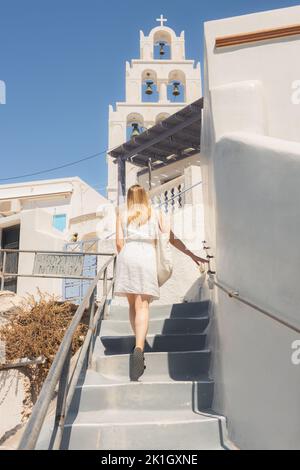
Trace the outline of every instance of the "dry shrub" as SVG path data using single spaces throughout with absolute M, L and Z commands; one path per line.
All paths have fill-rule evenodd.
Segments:
M 35 402 L 65 333 L 76 310 L 76 306 L 69 302 L 59 302 L 56 297 L 38 291 L 38 299 L 35 299 L 33 295 L 29 295 L 22 306 L 18 309 L 18 313 L 6 324 L 0 328 L 0 337 L 6 344 L 6 361 L 12 361 L 23 357 L 34 359 L 42 355 L 46 358 L 45 363 L 36 365 L 29 366 L 23 369 L 30 381 L 30 399 L 31 403 Z M 81 345 L 88 327 L 80 322 L 73 337 L 72 348 L 73 355 Z M 28 402 L 28 396 L 24 403 Z

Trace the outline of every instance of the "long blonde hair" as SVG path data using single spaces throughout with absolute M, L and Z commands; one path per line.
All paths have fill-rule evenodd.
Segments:
M 146 223 L 150 218 L 152 209 L 150 200 L 145 190 L 141 185 L 135 184 L 128 189 L 127 196 L 127 208 L 128 212 L 127 223 L 128 225 L 133 222 L 138 225 L 142 225 Z

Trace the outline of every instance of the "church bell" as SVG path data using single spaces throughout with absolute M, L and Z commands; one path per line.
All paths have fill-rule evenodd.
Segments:
M 138 126 L 138 123 L 132 123 L 132 126 L 133 130 L 132 128 L 131 138 L 138 136 L 140 134 Z
M 172 92 L 175 97 L 180 95 L 180 92 L 179 87 L 180 83 L 178 82 L 174 82 L 173 85 L 173 92 Z
M 164 49 L 165 43 L 161 42 L 159 43 L 160 49 L 160 56 L 163 56 L 165 53 Z
M 147 86 L 145 92 L 148 95 L 152 95 L 153 93 L 152 87 L 153 83 L 153 81 L 147 81 L 146 84 Z

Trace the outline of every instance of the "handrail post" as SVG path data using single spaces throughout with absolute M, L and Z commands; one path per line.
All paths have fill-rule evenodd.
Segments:
M 107 267 L 104 272 L 103 281 L 103 293 L 104 301 L 103 314 L 103 318 L 106 318 L 107 316 L 107 294 L 108 290 L 107 287 Z
M 57 451 L 60 447 L 61 442 L 64 429 L 65 418 L 66 402 L 68 390 L 68 385 L 70 365 L 71 358 L 72 352 L 72 344 L 68 350 L 68 351 L 62 370 L 59 382 L 58 394 L 57 399 L 54 430 L 53 437 L 53 443 L 52 448 Z
M 0 289 L 1 291 L 4 290 L 5 275 L 6 269 L 5 270 L 6 266 L 6 256 L 7 252 L 5 251 L 4 250 L 3 259 L 2 267 L 1 280 L 1 289 Z
M 211 249 L 210 248 L 207 244 L 206 240 L 202 240 L 203 248 L 204 249 L 206 253 L 206 257 L 208 261 L 208 267 L 207 274 L 208 276 L 207 281 L 209 289 L 212 290 L 214 287 L 215 284 L 214 275 L 217 273 L 211 269 L 211 259 L 215 258 L 214 257 L 213 255 L 209 255 L 207 251 Z
M 88 311 L 89 309 L 89 329 L 92 330 L 92 334 L 90 344 L 88 350 L 88 367 L 90 367 L 91 366 L 93 349 L 94 331 L 94 324 L 93 326 L 94 320 L 96 293 L 96 287 L 95 287 L 91 296 Z
M 116 270 L 116 266 L 117 258 L 115 255 L 113 262 L 113 271 L 112 278 L 113 276 L 112 283 L 112 298 L 114 294 L 115 284 Z

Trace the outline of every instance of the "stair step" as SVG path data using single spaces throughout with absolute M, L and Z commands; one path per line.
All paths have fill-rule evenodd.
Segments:
M 120 450 L 142 449 L 153 450 L 214 449 L 223 449 L 220 445 L 219 423 L 217 418 L 204 416 L 187 410 L 160 410 L 155 412 L 151 410 L 109 410 L 81 412 L 74 416 L 70 415 L 67 419 L 61 448 L 85 450 L 91 449 Z
M 149 334 L 174 334 L 179 333 L 183 334 L 194 333 L 202 333 L 208 325 L 209 321 L 209 316 L 204 316 L 199 318 L 180 318 L 164 319 L 160 318 L 156 319 L 150 319 L 149 324 Z M 101 329 L 101 333 L 105 336 L 123 335 L 131 335 L 132 331 L 130 323 L 128 319 L 124 320 L 112 320 L 108 319 L 103 321 Z
M 206 301 L 194 302 L 190 302 L 178 304 L 158 305 L 154 304 L 150 306 L 150 319 L 181 318 L 197 318 L 207 316 L 209 309 L 210 301 Z M 111 304 L 108 319 L 115 319 L 124 320 L 128 318 L 128 306 L 123 306 Z
M 146 370 L 137 382 L 130 381 L 130 353 L 134 345 L 134 338 L 128 317 L 128 307 L 115 305 L 112 301 L 108 318 L 102 321 L 100 336 L 97 337 L 93 351 L 91 368 L 82 370 L 65 424 L 61 449 L 80 450 L 203 450 L 224 450 L 221 444 L 225 419 L 208 412 L 212 408 L 214 383 L 209 377 L 211 351 L 206 348 L 206 337 L 205 330 L 208 326 L 210 301 L 206 301 L 169 305 L 159 305 L 151 304 L 149 328 L 145 348 Z M 49 425 L 43 427 L 37 448 L 42 449 L 47 448 L 48 438 L 54 426 L 54 417 Z
M 145 353 L 146 368 L 143 377 L 153 374 L 163 377 L 170 377 L 176 380 L 196 380 L 203 374 L 208 372 L 210 359 L 210 350 L 204 349 L 205 350 L 174 352 L 157 352 Z M 98 356 L 94 352 L 93 361 L 93 367 L 104 376 L 109 377 L 129 377 L 129 354 L 105 356 Z
M 72 409 L 79 409 L 83 412 L 97 410 L 103 410 L 115 408 L 122 410 L 170 410 L 191 409 L 202 410 L 210 408 L 212 403 L 213 389 L 213 381 L 209 379 L 205 379 L 195 382 L 171 382 L 166 381 L 147 383 L 140 382 L 96 385 L 86 385 L 76 388 L 72 405 Z
M 173 334 L 171 335 L 147 335 L 144 352 L 151 352 L 190 351 L 200 350 L 205 347 L 206 339 L 206 334 Z M 105 354 L 129 354 L 132 350 L 135 344 L 135 336 L 101 336 L 100 340 L 105 350 Z
M 153 373 L 145 374 L 140 378 L 138 382 L 132 382 L 128 376 L 120 376 L 108 377 L 93 369 L 88 369 L 86 373 L 81 375 L 77 386 L 80 387 L 87 385 L 87 386 L 108 385 L 121 385 L 130 383 L 134 385 L 137 383 L 152 383 L 168 383 L 173 384 L 185 382 L 187 383 L 191 383 L 195 382 L 190 380 L 180 381 L 176 380 L 169 376 L 164 376 Z M 198 375 L 197 381 L 201 382 L 214 381 L 210 379 L 207 373 L 203 373 Z

